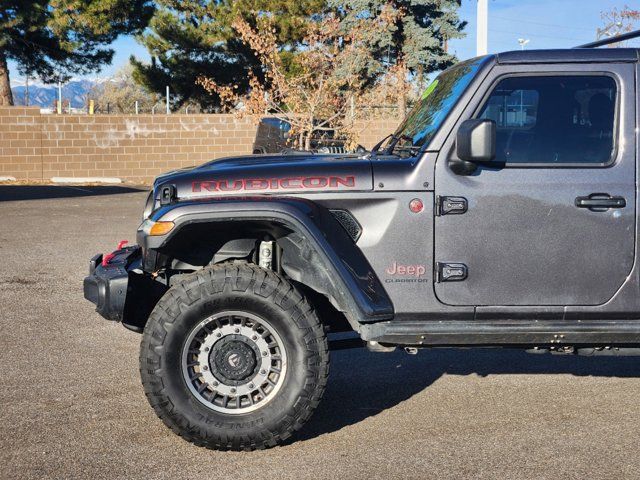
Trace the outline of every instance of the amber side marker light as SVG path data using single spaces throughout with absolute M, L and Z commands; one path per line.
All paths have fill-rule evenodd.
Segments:
M 155 222 L 151 227 L 149 231 L 149 235 L 154 236 L 159 236 L 164 235 L 168 233 L 173 229 L 175 223 L 168 221 L 162 221 L 158 222 Z

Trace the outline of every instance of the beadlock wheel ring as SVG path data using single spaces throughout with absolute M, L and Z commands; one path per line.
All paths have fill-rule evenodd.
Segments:
M 254 411 L 268 403 L 277 394 L 283 383 L 286 373 L 287 357 L 283 342 L 273 327 L 264 319 L 251 313 L 239 311 L 224 311 L 208 317 L 197 324 L 190 332 L 183 345 L 182 360 L 182 369 L 183 377 L 189 389 L 196 399 L 209 408 L 215 411 L 230 414 L 242 414 Z M 237 372 L 239 376 L 231 380 L 224 373 L 233 377 L 229 372 Z M 219 362 L 228 362 L 223 365 Z

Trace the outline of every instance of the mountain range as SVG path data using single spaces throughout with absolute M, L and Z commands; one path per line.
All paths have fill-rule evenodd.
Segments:
M 90 80 L 88 79 L 71 80 L 62 86 L 62 95 L 64 103 L 69 99 L 72 108 L 81 108 L 86 107 L 88 98 L 92 88 L 103 81 L 103 79 Z M 58 85 L 45 85 L 37 83 L 29 83 L 28 89 L 30 106 L 38 106 L 41 108 L 54 108 L 58 95 Z M 12 89 L 15 105 L 25 105 L 27 86 L 22 82 L 15 82 Z

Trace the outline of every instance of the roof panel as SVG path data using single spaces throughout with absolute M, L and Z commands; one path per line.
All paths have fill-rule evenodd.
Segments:
M 521 50 L 504 52 L 496 55 L 497 62 L 501 64 L 546 63 L 589 63 L 612 62 L 637 62 L 639 58 L 639 50 L 630 48 L 576 48 L 572 49 L 530 50 Z

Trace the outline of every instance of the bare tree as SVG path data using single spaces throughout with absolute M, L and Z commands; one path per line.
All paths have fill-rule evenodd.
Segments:
M 238 19 L 233 24 L 240 37 L 251 49 L 259 60 L 264 80 L 254 73 L 249 76 L 250 89 L 247 95 L 238 94 L 238 86 L 222 86 L 210 78 L 200 77 L 197 82 L 211 93 L 219 96 L 222 104 L 228 111 L 236 111 L 240 115 L 271 115 L 292 125 L 290 136 L 296 139 L 297 146 L 309 150 L 313 136 L 323 132 L 334 131 L 350 140 L 352 147 L 356 136 L 355 127 L 357 112 L 370 97 L 365 95 L 366 77 L 364 73 L 371 62 L 370 38 L 381 29 L 389 28 L 395 20 L 395 15 L 389 8 L 374 20 L 366 19 L 352 25 L 348 35 L 344 34 L 340 21 L 336 17 L 328 16 L 311 27 L 303 42 L 304 47 L 294 57 L 295 67 L 286 65 L 278 48 L 276 32 L 269 17 L 261 19 L 257 28 L 253 28 L 244 20 Z
M 96 109 L 102 113 L 110 113 L 131 114 L 136 113 L 136 102 L 138 102 L 138 112 L 143 112 L 150 113 L 153 106 L 158 100 L 157 95 L 151 94 L 133 80 L 132 73 L 133 67 L 126 65 L 116 73 L 113 77 L 94 86 L 89 93 L 89 99 L 93 99 L 96 105 Z
M 619 10 L 615 7 L 610 10 L 601 12 L 601 17 L 604 23 L 603 27 L 597 29 L 597 39 L 601 39 L 607 37 L 613 37 L 632 30 L 637 22 L 640 20 L 640 10 L 633 10 L 626 5 L 621 9 Z M 609 47 L 614 47 L 619 46 L 620 41 L 616 44 L 610 44 Z

